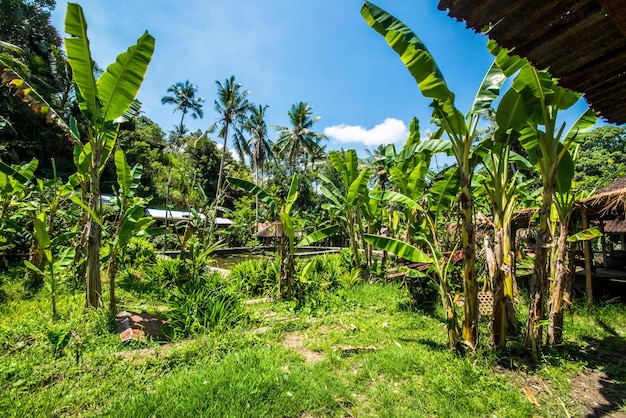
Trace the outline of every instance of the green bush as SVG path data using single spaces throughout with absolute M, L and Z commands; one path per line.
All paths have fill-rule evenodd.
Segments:
M 228 278 L 231 288 L 239 293 L 248 297 L 274 296 L 276 292 L 277 281 L 279 265 L 275 259 L 265 258 L 256 258 L 247 260 L 233 266 L 230 271 Z
M 154 264 L 157 260 L 157 252 L 155 246 L 148 239 L 140 237 L 132 237 L 129 241 L 125 248 L 120 261 L 120 265 L 125 266 L 144 266 L 147 264 Z
M 216 327 L 234 324 L 243 317 L 244 311 L 237 295 L 227 289 L 226 285 L 222 282 L 220 273 L 214 272 L 207 275 L 203 275 L 179 285 L 173 292 L 168 300 L 169 310 L 167 315 L 173 336 L 195 334 L 208 331 Z

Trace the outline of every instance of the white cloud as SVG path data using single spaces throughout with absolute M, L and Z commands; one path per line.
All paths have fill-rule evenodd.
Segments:
M 360 126 L 353 126 L 344 124 L 331 126 L 324 129 L 324 134 L 342 143 L 361 143 L 368 146 L 375 146 L 381 144 L 385 144 L 396 143 L 405 140 L 409 134 L 407 127 L 403 121 L 392 118 L 388 118 L 383 122 L 370 129 L 366 129 Z
M 227 149 L 229 153 L 230 153 L 234 160 L 240 162 L 240 160 L 239 156 L 235 150 L 234 149 L 227 146 Z M 224 143 L 218 142 L 222 140 L 219 137 L 217 142 L 216 140 L 216 147 L 220 150 L 224 149 L 223 148 L 223 144 Z

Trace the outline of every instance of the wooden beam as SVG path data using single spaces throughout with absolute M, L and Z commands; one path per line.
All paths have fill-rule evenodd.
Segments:
M 592 283 L 591 260 L 591 248 L 589 240 L 583 241 L 583 245 L 585 264 L 586 289 L 586 293 L 588 301 L 588 307 L 590 310 L 593 309 L 593 294 Z M 581 213 L 582 225 L 583 230 L 589 229 L 587 215 L 585 209 L 582 209 Z

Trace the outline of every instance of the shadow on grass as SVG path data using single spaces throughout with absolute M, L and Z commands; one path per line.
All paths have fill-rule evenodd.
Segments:
M 544 353 L 544 362 L 557 366 L 564 361 L 579 361 L 586 364 L 586 369 L 571 380 L 571 393 L 574 399 L 579 406 L 583 416 L 587 418 L 607 416 L 619 411 L 624 405 L 626 401 L 626 339 L 619 335 L 616 329 L 601 319 L 596 317 L 594 321 L 597 326 L 608 334 L 605 338 L 583 337 L 577 342 L 567 342 L 555 347 L 546 347 Z M 513 371 L 523 370 L 529 373 L 537 371 L 542 367 L 541 363 L 535 364 L 531 362 L 527 351 L 523 346 L 523 335 L 519 335 L 503 350 L 498 354 L 498 364 L 505 369 Z
M 606 402 L 596 402 L 593 406 L 584 411 L 587 417 L 602 417 L 617 411 L 626 403 L 626 339 L 620 336 L 615 329 L 600 318 L 595 318 L 595 323 L 609 335 L 601 339 L 589 337 L 584 338 L 586 346 L 576 352 L 575 356 L 586 362 L 592 371 L 590 382 L 581 382 L 581 389 L 596 389 Z

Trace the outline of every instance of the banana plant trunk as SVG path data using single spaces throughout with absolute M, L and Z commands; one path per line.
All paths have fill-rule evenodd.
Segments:
M 280 267 L 278 289 L 278 295 L 280 299 L 291 300 L 293 293 L 293 282 L 295 271 L 295 265 L 293 253 L 290 249 L 289 239 L 285 235 L 285 231 L 279 239 Z M 284 290 L 285 286 L 287 290 Z
M 360 254 L 358 242 L 356 238 L 355 224 L 356 220 L 354 215 L 351 211 L 347 211 L 346 215 L 347 223 L 350 245 L 352 249 L 353 257 L 354 268 L 358 270 L 361 268 Z
M 550 211 L 553 199 L 553 184 L 549 184 L 544 187 L 544 200 L 539 213 L 539 225 L 537 230 L 536 249 L 534 268 L 530 283 L 530 304 L 525 337 L 525 345 L 526 349 L 530 350 L 531 358 L 535 363 L 541 355 L 542 341 L 543 334 L 541 323 L 545 315 L 545 297 L 548 285 L 548 247 L 551 241 L 549 223 Z
M 494 234 L 495 236 L 495 243 L 493 251 L 493 267 L 490 268 L 491 272 L 491 280 L 493 288 L 493 295 L 491 344 L 500 348 L 504 347 L 506 340 L 506 326 L 505 289 L 505 284 L 504 275 L 501 267 L 503 263 L 502 229 L 497 229 Z
M 86 307 L 99 308 L 102 294 L 102 288 L 100 272 L 100 256 L 101 234 L 101 227 L 91 215 L 89 215 L 86 232 L 87 257 L 86 258 Z M 100 161 L 101 149 L 95 150 L 93 157 L 95 160 L 92 164 L 92 169 L 90 175 L 90 201 L 89 203 L 91 211 L 98 216 L 101 212 L 100 191 Z
M 439 291 L 443 306 L 446 313 L 446 325 L 448 337 L 449 347 L 451 351 L 455 351 L 458 347 L 458 323 L 457 316 L 447 278 L 442 278 L 440 277 L 438 281 L 439 283 Z
M 478 337 L 478 323 L 479 319 L 478 298 L 478 288 L 476 279 L 475 264 L 475 235 L 473 219 L 473 202 L 471 192 L 471 176 L 467 171 L 459 167 L 459 171 L 461 183 L 461 219 L 462 235 L 463 257 L 463 280 L 464 296 L 465 300 L 464 304 L 463 335 L 464 340 L 474 349 L 477 347 Z
M 116 307 L 115 286 L 115 282 L 118 271 L 118 265 L 117 248 L 114 244 L 111 248 L 111 251 L 109 261 L 109 267 L 107 272 L 109 283 L 109 308 L 111 313 L 116 314 L 117 312 Z
M 511 223 L 506 221 L 499 227 L 495 230 L 496 242 L 494 254 L 495 264 L 493 281 L 493 296 L 492 327 L 491 344 L 501 348 L 506 344 L 506 335 L 516 333 L 515 310 L 513 302 L 515 282 L 513 266 L 514 260 L 514 254 L 512 250 L 511 229 Z
M 506 328 L 507 334 L 513 334 L 517 333 L 517 329 L 516 316 L 514 302 L 514 297 L 516 290 L 515 282 L 516 284 L 514 265 L 515 267 L 515 253 L 513 249 L 513 238 L 511 222 L 504 223 L 501 234 L 502 258 L 502 263 L 501 267 L 504 277 L 504 304 L 506 320 Z
M 559 237 L 557 242 L 556 271 L 550 302 L 550 322 L 548 328 L 548 344 L 555 345 L 562 343 L 562 335 L 564 312 L 564 298 L 566 290 L 568 278 L 570 274 L 569 268 L 566 264 L 568 223 L 561 223 Z

